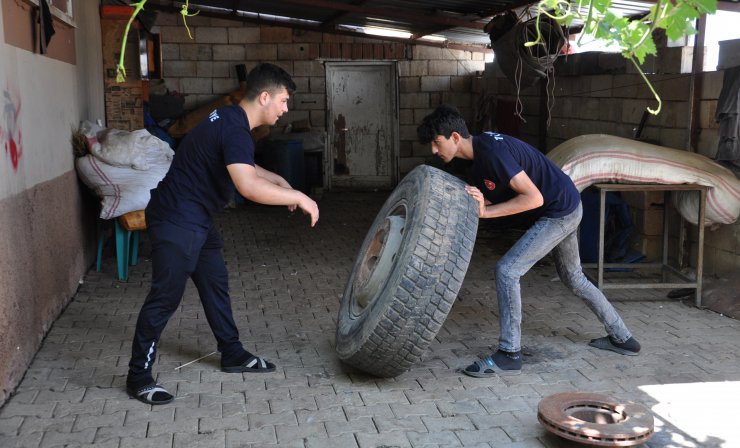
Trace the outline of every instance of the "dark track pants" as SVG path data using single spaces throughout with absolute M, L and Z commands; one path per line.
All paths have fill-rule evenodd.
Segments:
M 222 254 L 223 241 L 214 225 L 207 231 L 194 231 L 185 229 L 168 222 L 156 220 L 148 223 L 147 231 L 151 242 L 152 255 L 152 282 L 150 291 L 139 313 L 132 348 L 132 355 L 129 365 L 129 381 L 140 381 L 151 377 L 152 365 L 155 360 L 157 343 L 168 321 L 180 304 L 188 277 L 192 279 L 198 291 L 206 317 L 224 359 L 243 351 L 232 313 L 231 303 L 228 291 L 228 274 Z

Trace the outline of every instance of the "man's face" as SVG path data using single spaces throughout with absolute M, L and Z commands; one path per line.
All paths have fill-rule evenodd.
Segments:
M 284 87 L 270 95 L 268 91 L 267 99 L 265 103 L 265 116 L 266 120 L 265 124 L 274 125 L 282 115 L 288 111 L 289 92 Z
M 455 156 L 457 152 L 456 137 L 454 133 L 449 139 L 441 135 L 437 135 L 431 143 L 433 154 L 439 157 L 446 163 L 450 162 Z

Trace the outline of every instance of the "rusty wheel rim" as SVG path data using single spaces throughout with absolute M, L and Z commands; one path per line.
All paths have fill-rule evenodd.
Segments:
M 383 288 L 392 270 L 402 243 L 406 220 L 406 208 L 402 206 L 395 209 L 393 213 L 389 214 L 377 229 L 371 243 L 363 257 L 362 262 L 353 284 L 353 314 L 358 315 L 371 305 Z

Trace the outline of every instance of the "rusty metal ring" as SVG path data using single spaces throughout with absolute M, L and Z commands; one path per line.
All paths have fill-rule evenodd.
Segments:
M 630 402 L 620 403 L 607 395 L 577 392 L 567 392 L 551 395 L 541 400 L 538 406 L 538 421 L 550 432 L 566 439 L 593 446 L 614 447 L 624 447 L 642 444 L 648 441 L 654 434 L 654 421 L 652 413 L 644 406 Z

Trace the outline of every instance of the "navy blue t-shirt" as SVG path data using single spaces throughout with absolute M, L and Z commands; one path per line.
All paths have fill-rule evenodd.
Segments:
M 210 115 L 189 132 L 179 145 L 167 174 L 155 189 L 151 190 L 151 199 L 147 207 L 147 215 L 158 219 L 162 219 L 192 230 L 207 229 L 212 225 L 212 216 L 224 208 L 227 203 L 234 197 L 235 187 L 227 169 L 227 165 L 239 163 L 254 165 L 254 143 L 245 111 L 239 105 L 230 105 L 213 111 Z
M 518 194 L 510 186 L 511 179 L 523 170 L 542 193 L 544 201 L 542 206 L 532 211 L 536 217 L 562 217 L 574 211 L 580 202 L 580 195 L 569 176 L 543 154 L 528 144 L 508 135 L 487 132 L 473 138 L 473 149 L 474 155 L 472 171 L 474 185 L 481 190 L 485 198 L 495 204 L 507 201 Z

